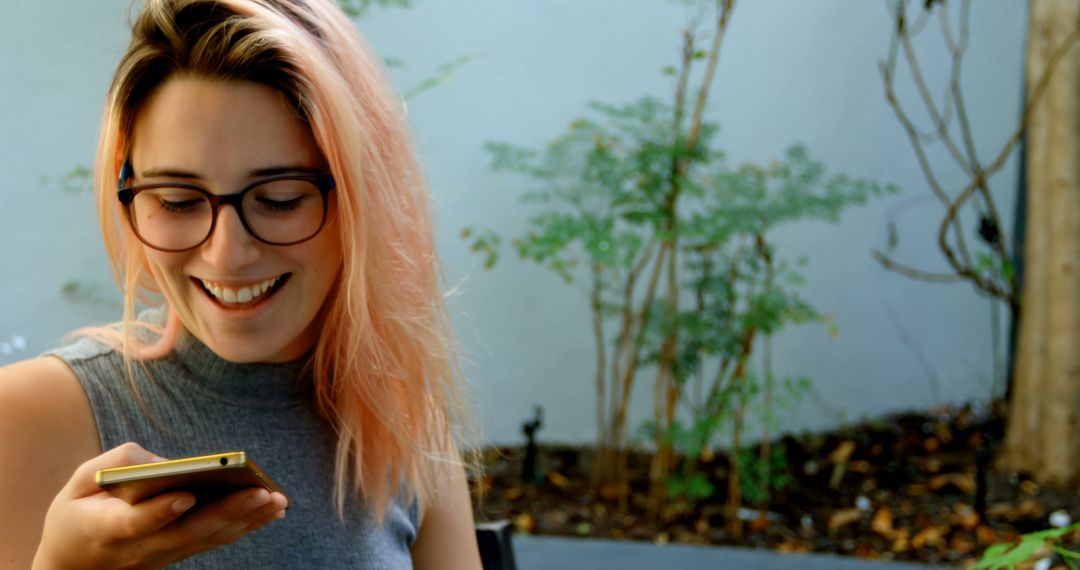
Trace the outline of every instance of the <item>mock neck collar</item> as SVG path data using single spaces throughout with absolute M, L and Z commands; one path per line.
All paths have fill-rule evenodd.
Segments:
M 310 354 L 290 362 L 278 364 L 258 363 L 238 363 L 225 360 L 183 328 L 178 335 L 175 347 L 169 357 L 188 372 L 189 380 L 200 390 L 216 398 L 239 406 L 269 408 L 293 406 L 310 401 L 313 397 L 313 386 L 309 374 L 303 373 Z

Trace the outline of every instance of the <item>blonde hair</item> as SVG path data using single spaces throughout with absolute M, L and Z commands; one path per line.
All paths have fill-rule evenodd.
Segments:
M 340 279 L 329 294 L 321 313 L 323 326 L 309 364 L 319 407 L 339 432 L 334 481 L 339 515 L 350 489 L 367 500 L 381 524 L 386 507 L 402 490 L 407 501 L 431 493 L 435 463 L 457 456 L 453 428 L 469 427 L 468 436 L 475 437 L 456 362 L 452 335 L 442 295 L 425 185 L 411 148 L 400 98 L 391 88 L 380 63 L 349 20 L 331 0 L 147 0 L 133 26 L 132 42 L 118 65 L 106 102 L 95 168 L 95 181 L 100 219 L 114 275 L 124 294 L 123 320 L 111 329 L 95 329 L 94 335 L 112 340 L 129 363 L 159 357 L 171 350 L 182 324 L 171 309 L 166 326 L 158 328 L 135 321 L 135 302 L 163 304 L 142 247 L 127 225 L 114 191 L 122 163 L 130 151 L 131 132 L 141 104 L 169 78 L 186 75 L 212 79 L 254 81 L 279 90 L 310 127 L 336 181 L 338 231 L 343 257 Z M 149 337 L 139 333 L 146 328 L 158 334 Z

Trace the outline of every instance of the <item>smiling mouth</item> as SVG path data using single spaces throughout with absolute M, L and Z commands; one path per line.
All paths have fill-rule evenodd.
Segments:
M 212 301 L 227 309 L 244 309 L 254 307 L 263 303 L 281 289 L 291 276 L 290 272 L 242 287 L 227 287 L 213 282 L 192 277 L 192 281 L 196 283 Z

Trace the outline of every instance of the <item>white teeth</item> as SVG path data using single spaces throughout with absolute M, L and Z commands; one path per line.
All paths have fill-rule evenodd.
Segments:
M 204 286 L 214 297 L 227 303 L 241 304 L 248 303 L 260 296 L 275 284 L 281 278 L 278 276 L 248 286 L 237 288 L 232 288 L 224 287 L 206 280 L 201 280 Z

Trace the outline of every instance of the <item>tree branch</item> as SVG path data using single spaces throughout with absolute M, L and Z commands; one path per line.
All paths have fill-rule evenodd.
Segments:
M 872 255 L 884 268 L 907 276 L 916 279 L 925 281 L 942 283 L 957 282 L 965 280 L 963 276 L 959 274 L 937 273 L 929 272 L 917 269 L 898 263 L 877 249 L 872 250 Z
M 970 169 L 959 148 L 952 139 L 948 132 L 948 126 L 931 95 L 908 32 L 904 30 L 899 34 L 900 44 L 903 48 L 904 58 L 907 63 L 913 81 L 936 128 L 935 137 L 943 143 L 955 160 L 967 173 Z M 947 96 L 946 103 L 951 100 Z M 930 138 L 923 136 L 923 140 Z
M 687 148 L 692 149 L 696 146 L 697 138 L 699 134 L 708 93 L 711 87 L 717 64 L 721 43 L 733 9 L 735 0 L 717 0 L 719 15 L 715 34 L 709 54 L 709 58 L 695 105 L 691 129 L 687 139 Z

